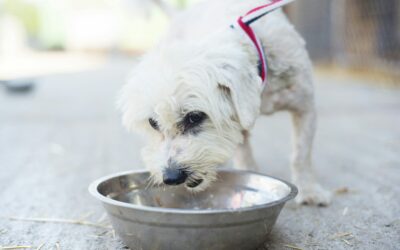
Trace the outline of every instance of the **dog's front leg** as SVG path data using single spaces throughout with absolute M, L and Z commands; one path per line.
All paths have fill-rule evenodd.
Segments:
M 330 193 L 322 188 L 317 182 L 315 178 L 312 166 L 312 147 L 314 136 L 316 129 L 316 114 L 314 105 L 310 105 L 312 106 L 306 110 L 292 110 L 293 132 L 293 153 L 291 161 L 292 180 L 299 189 L 299 193 L 296 199 L 297 202 L 303 204 L 310 204 L 324 206 L 329 204 L 330 200 Z
M 240 169 L 247 170 L 258 171 L 258 167 L 254 159 L 249 139 L 249 135 L 250 136 L 248 131 L 244 131 L 242 132 L 243 136 L 243 143 L 239 145 L 237 149 L 233 160 L 234 166 L 235 168 Z

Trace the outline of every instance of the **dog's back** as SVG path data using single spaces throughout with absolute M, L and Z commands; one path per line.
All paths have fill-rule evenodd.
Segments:
M 266 0 L 248 0 L 244 1 L 232 0 L 206 0 L 195 5 L 181 12 L 177 13 L 174 17 L 169 31 L 166 38 L 169 40 L 178 39 L 193 39 L 195 40 L 203 38 L 211 33 L 227 28 L 248 11 L 258 6 L 265 4 Z M 277 28 L 281 31 L 290 28 L 291 26 L 284 15 L 281 10 L 276 10 L 256 22 L 252 25 L 257 32 L 258 29 L 262 33 L 269 33 Z
M 184 11 L 178 13 L 174 16 L 169 30 L 164 38 L 161 42 L 169 44 L 179 40 L 190 41 L 195 41 L 205 39 L 212 34 L 217 33 L 225 29 L 229 29 L 231 24 L 235 22 L 238 18 L 246 13 L 250 10 L 267 2 L 266 0 L 248 0 L 244 1 L 236 0 L 207 0 L 191 7 Z M 282 10 L 279 9 L 263 17 L 252 24 L 254 30 L 263 43 L 268 58 L 270 58 L 269 65 L 270 70 L 274 71 L 278 75 L 293 68 L 301 69 L 310 68 L 308 54 L 305 48 L 305 42 L 286 17 Z

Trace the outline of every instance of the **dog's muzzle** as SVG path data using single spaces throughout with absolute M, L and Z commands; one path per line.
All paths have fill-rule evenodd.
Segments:
M 190 188 L 194 188 L 201 184 L 203 181 L 203 179 L 198 179 L 188 178 L 190 175 L 190 173 L 183 169 L 170 168 L 166 168 L 163 172 L 163 180 L 164 184 L 169 185 L 178 185 L 182 184 L 186 182 L 186 186 Z
M 177 185 L 181 184 L 185 182 L 188 176 L 187 172 L 181 169 L 170 168 L 166 168 L 163 173 L 163 180 L 164 184 L 169 185 Z

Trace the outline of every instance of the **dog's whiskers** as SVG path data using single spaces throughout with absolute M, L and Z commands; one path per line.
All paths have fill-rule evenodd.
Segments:
M 146 187 L 145 189 L 147 190 L 153 187 L 156 187 L 157 183 L 155 179 L 155 178 L 154 174 L 152 174 L 148 177 Z

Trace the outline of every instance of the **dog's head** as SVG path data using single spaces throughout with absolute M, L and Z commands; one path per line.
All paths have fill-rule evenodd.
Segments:
M 242 131 L 247 130 L 253 126 L 255 120 L 259 113 L 260 103 L 261 79 L 257 76 L 256 61 L 250 59 L 246 51 L 246 47 L 239 48 L 233 42 L 219 43 L 211 48 L 200 42 L 196 44 L 184 43 L 157 49 L 144 57 L 134 71 L 128 84 L 124 86 L 119 102 L 119 106 L 123 114 L 123 124 L 130 130 L 143 130 L 149 137 L 148 144 L 141 152 L 146 165 L 152 172 L 152 180 L 157 184 L 163 183 L 170 185 L 184 184 L 190 190 L 197 191 L 205 189 L 216 177 L 216 167 L 229 159 L 243 139 Z

